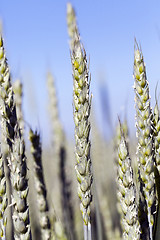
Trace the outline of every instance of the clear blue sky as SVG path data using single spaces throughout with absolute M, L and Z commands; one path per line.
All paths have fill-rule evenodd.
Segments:
M 99 124 L 102 125 L 100 106 L 99 82 L 100 76 L 103 76 L 108 89 L 112 121 L 114 126 L 117 118 L 117 114 L 123 115 L 124 106 L 127 106 L 127 114 L 132 130 L 134 127 L 134 118 L 135 112 L 134 108 L 133 73 L 134 37 L 141 43 L 142 48 L 147 69 L 147 75 L 150 85 L 152 101 L 154 103 L 154 93 L 156 84 L 160 79 L 160 1 L 152 0 L 109 0 L 86 0 L 73 0 L 72 3 L 76 11 L 79 29 L 88 57 L 90 56 L 90 70 L 92 77 L 91 91 L 93 94 L 93 103 Z M 57 93 L 59 102 L 60 116 L 66 131 L 69 136 L 73 136 L 72 95 L 72 75 L 66 21 L 66 0 L 29 0 L 25 1 L 15 0 L 1 0 L 0 9 L 0 16 L 3 21 L 3 27 L 6 53 L 11 70 L 13 79 L 20 78 L 24 84 L 24 112 L 26 121 L 30 123 L 33 127 L 37 127 L 42 131 L 42 135 L 44 139 L 48 137 L 48 132 L 47 100 L 46 73 L 49 68 L 52 72 L 56 81 Z

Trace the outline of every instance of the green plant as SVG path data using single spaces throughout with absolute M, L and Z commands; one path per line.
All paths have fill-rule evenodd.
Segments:
M 49 72 L 47 78 L 49 98 L 49 111 L 52 127 L 52 140 L 51 146 L 53 151 L 49 156 L 49 148 L 42 153 L 42 146 L 39 132 L 30 129 L 29 136 L 31 143 L 31 150 L 32 158 L 29 154 L 28 161 L 33 161 L 29 177 L 34 177 L 34 190 L 37 199 L 32 193 L 28 205 L 28 191 L 33 187 L 28 185 L 27 170 L 27 160 L 25 151 L 26 147 L 24 139 L 24 123 L 22 111 L 22 86 L 19 81 L 12 84 L 9 68 L 5 54 L 2 37 L 0 37 L 0 98 L 1 132 L 0 173 L 0 240 L 12 240 L 16 239 L 25 240 L 32 239 L 31 229 L 34 229 L 36 237 L 41 240 L 82 240 L 110 239 L 143 240 L 160 240 L 160 215 L 159 211 L 160 201 L 160 112 L 157 98 L 154 110 L 152 110 L 145 65 L 142 52 L 135 40 L 134 54 L 134 84 L 136 117 L 137 153 L 133 145 L 133 141 L 129 141 L 128 128 L 126 118 L 123 123 L 119 123 L 114 141 L 114 154 L 109 154 L 112 143 L 103 139 L 102 134 L 93 127 L 92 147 L 97 149 L 90 154 L 91 148 L 90 132 L 91 128 L 90 113 L 91 109 L 90 76 L 86 53 L 82 43 L 76 21 L 76 16 L 72 5 L 67 3 L 67 22 L 70 41 L 70 50 L 73 78 L 73 115 L 75 127 L 75 155 L 73 159 L 69 154 L 69 142 L 59 117 L 58 104 L 53 76 Z M 80 211 L 76 209 L 77 200 L 76 194 L 71 196 L 71 190 L 77 192 L 74 188 L 74 178 L 71 172 L 71 165 L 74 165 L 78 182 L 78 195 L 80 199 Z M 33 226 L 32 217 L 29 213 L 29 206 L 35 200 L 37 206 L 39 217 L 38 221 L 40 226 Z M 10 222 L 14 224 L 13 237 L 8 237 L 7 220 L 7 211 L 12 208 L 12 218 Z M 58 194 L 52 195 L 52 187 L 58 186 L 61 197 L 57 200 L 62 203 L 60 216 L 55 202 Z M 116 178 L 118 207 L 120 215 L 120 222 L 118 213 L 115 209 L 112 193 L 114 189 L 115 178 Z M 80 226 L 77 232 L 77 225 L 81 225 L 77 216 L 81 210 L 83 222 L 84 232 Z M 113 169 L 109 168 L 109 161 L 114 161 L 111 166 L 116 167 L 116 177 Z M 134 168 L 132 158 L 137 158 Z M 7 180 L 7 171 L 9 171 L 9 180 Z M 59 162 L 56 169 L 55 161 Z M 56 178 L 53 170 L 58 173 Z M 9 186 L 10 183 L 12 188 L 8 192 Z M 91 188 L 94 179 L 93 192 Z M 93 163 L 96 163 L 93 171 Z M 93 199 L 94 204 L 90 205 Z M 133 153 L 129 153 L 130 148 Z M 94 145 L 94 141 L 98 143 Z M 114 215 L 112 207 L 115 211 Z M 51 173 L 48 177 L 51 168 Z

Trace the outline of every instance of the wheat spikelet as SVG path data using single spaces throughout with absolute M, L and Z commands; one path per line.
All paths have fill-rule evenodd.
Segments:
M 18 78 L 13 84 L 13 90 L 15 95 L 13 96 L 15 96 L 16 108 L 17 117 L 20 127 L 22 134 L 24 131 L 24 122 L 22 108 L 22 100 L 23 92 L 23 88 L 22 84 Z

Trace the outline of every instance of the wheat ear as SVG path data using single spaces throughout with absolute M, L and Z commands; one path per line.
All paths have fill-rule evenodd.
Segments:
M 90 113 L 91 101 L 89 94 L 89 88 L 90 86 L 88 78 L 88 68 L 87 63 L 86 54 L 80 41 L 78 33 L 74 43 L 74 47 L 72 53 L 72 62 L 73 76 L 74 88 L 73 92 L 74 104 L 74 112 L 75 132 L 76 150 L 75 148 L 76 160 L 77 162 L 75 167 L 77 176 L 77 179 L 79 183 L 78 194 L 81 200 L 81 204 L 80 206 L 85 226 L 84 228 L 88 227 L 87 231 L 90 231 L 90 205 L 92 197 L 91 192 L 92 176 L 91 171 L 90 148 L 90 143 L 89 139 L 90 127 L 89 117 Z
M 29 138 L 31 142 L 31 152 L 33 157 L 34 163 L 33 167 L 34 175 L 35 186 L 37 197 L 37 202 L 39 213 L 39 220 L 40 222 L 42 239 L 45 240 L 49 240 L 51 239 L 51 235 L 50 226 L 51 226 L 50 221 L 48 214 L 48 204 L 46 196 L 47 196 L 47 192 L 45 183 L 44 179 L 42 161 L 42 152 L 40 139 L 40 135 L 37 131 L 33 132 L 32 129 L 30 129 L 29 134 Z
M 75 229 L 74 222 L 74 214 L 72 203 L 71 205 L 72 200 L 71 195 L 72 197 L 71 188 L 71 183 L 68 181 L 66 171 L 66 163 L 67 159 L 66 154 L 67 156 L 65 134 L 61 124 L 59 116 L 58 103 L 57 99 L 55 83 L 53 75 L 49 72 L 47 75 L 47 81 L 49 100 L 49 111 L 51 119 L 53 135 L 53 141 L 55 152 L 54 158 L 58 159 L 59 171 L 60 182 L 61 194 L 61 201 L 63 216 L 63 220 L 65 227 L 66 233 L 69 239 L 74 240 L 76 239 Z
M 77 27 L 74 9 L 70 3 L 67 6 L 67 16 L 68 30 L 70 38 L 70 43 L 71 57 L 73 76 L 73 93 L 74 113 L 75 131 L 75 135 L 76 149 L 75 147 L 76 162 L 77 162 L 75 167 L 77 176 L 78 184 L 78 194 L 81 201 L 80 208 L 82 213 L 84 224 L 84 239 L 91 239 L 91 228 L 90 209 L 90 205 L 92 198 L 91 190 L 92 180 L 91 166 L 90 151 L 90 143 L 89 139 L 90 129 L 90 124 L 89 120 L 91 104 L 91 98 L 89 92 L 90 86 L 89 75 L 89 71 L 87 63 L 86 53 L 82 44 L 80 40 L 80 36 Z
M 150 236 L 151 240 L 153 239 L 153 227 L 155 216 L 156 205 L 155 184 L 153 167 L 154 165 L 154 156 L 153 123 L 153 119 L 152 110 L 150 104 L 149 87 L 146 76 L 146 71 L 142 53 L 136 42 L 135 46 L 134 63 L 134 77 L 135 81 L 134 83 L 135 97 L 136 119 L 137 120 L 136 124 L 137 128 L 138 146 L 138 163 L 139 167 L 140 177 L 143 183 L 143 189 L 145 198 L 147 203 L 148 213 L 148 219 L 150 231 Z
M 155 134 L 154 142 L 155 144 L 155 162 L 159 173 L 160 175 L 160 115 L 157 101 L 156 99 L 156 104 L 154 108 L 154 120 L 155 132 L 154 130 Z
M 114 140 L 114 160 L 116 172 L 117 175 L 118 173 L 118 165 L 119 163 L 118 148 L 120 144 L 121 140 L 121 131 L 123 130 L 123 133 L 125 137 L 125 140 L 128 146 L 128 126 L 126 118 L 123 122 L 122 121 L 120 126 L 119 122 L 116 127 L 116 130 Z M 121 206 L 118 192 L 117 192 L 117 209 L 120 216 L 120 219 L 124 218 L 123 217 L 123 215 L 122 206 Z M 119 190 L 117 187 L 117 191 L 120 191 Z M 122 127 L 122 130 L 121 129 Z
M 123 235 L 123 239 L 127 239 L 125 240 L 131 239 L 140 240 L 140 236 L 141 230 L 138 218 L 138 209 L 136 201 L 136 188 L 134 183 L 133 174 L 133 170 L 131 164 L 131 160 L 129 156 L 128 148 L 126 143 L 123 131 L 121 126 L 121 138 L 118 150 L 119 155 L 119 159 L 118 164 L 119 162 L 118 169 L 118 180 L 117 178 L 119 193 L 118 191 L 119 199 L 122 208 L 123 216 L 121 223 L 122 223 Z
M 29 218 L 29 210 L 27 202 L 28 188 L 28 181 L 26 176 L 27 172 L 26 160 L 25 151 L 25 146 L 24 142 L 17 119 L 15 101 L 10 78 L 10 74 L 4 49 L 3 44 L 2 36 L 0 36 L 0 91 L 1 103 L 0 110 L 2 118 L 1 121 L 3 132 L 4 138 L 9 147 L 9 152 L 8 161 L 11 175 L 12 194 L 13 216 L 13 221 L 15 232 L 15 239 L 31 239 L 30 223 Z

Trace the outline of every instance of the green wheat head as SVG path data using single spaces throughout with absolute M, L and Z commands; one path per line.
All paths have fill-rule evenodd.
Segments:
M 16 108 L 12 86 L 10 78 L 10 74 L 9 69 L 6 58 L 3 43 L 2 36 L 0 36 L 0 89 L 1 105 L 0 109 L 1 115 L 1 125 L 3 129 L 3 134 L 5 141 L 9 147 L 9 153 L 8 160 L 10 171 L 12 190 L 13 220 L 15 232 L 15 239 L 31 239 L 31 235 L 29 215 L 29 209 L 27 201 L 28 189 L 28 181 L 26 176 L 27 172 L 26 160 L 25 151 L 25 146 L 23 136 L 22 136 L 19 124 L 17 120 Z
M 134 81 L 135 96 L 136 118 L 137 133 L 138 141 L 138 156 L 137 156 L 139 167 L 140 179 L 143 183 L 143 188 L 144 194 L 147 204 L 148 215 L 148 219 L 150 230 L 150 237 L 152 240 L 153 232 L 153 226 L 155 219 L 156 203 L 155 182 L 154 177 L 154 173 L 153 169 L 155 160 L 154 142 L 153 135 L 154 137 L 153 124 L 153 117 L 152 110 L 150 104 L 149 87 L 146 75 L 146 71 L 142 53 L 137 45 L 135 45 L 134 68 L 134 75 L 135 83 Z

